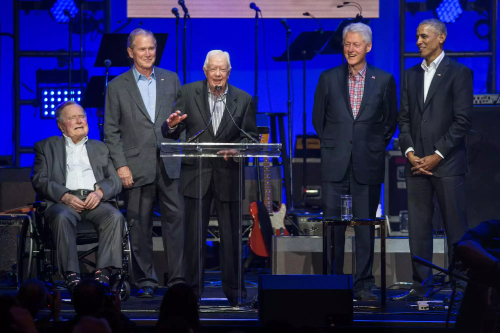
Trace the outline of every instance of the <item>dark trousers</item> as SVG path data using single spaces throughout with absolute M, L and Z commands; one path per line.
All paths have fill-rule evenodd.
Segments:
M 157 160 L 157 177 L 154 183 L 133 188 L 126 191 L 127 211 L 127 220 L 131 226 L 130 233 L 130 238 L 132 249 L 132 278 L 138 288 L 148 287 L 157 288 L 158 280 L 153 263 L 153 244 L 152 235 L 153 223 L 152 219 L 155 200 L 158 195 L 161 218 L 162 239 L 167 261 L 168 274 L 169 278 L 167 285 L 171 286 L 176 283 L 184 282 L 184 267 L 183 262 L 185 233 L 182 214 L 181 197 L 179 193 L 179 179 L 170 179 L 166 173 L 162 160 Z
M 99 241 L 99 246 L 97 256 L 97 268 L 113 267 L 118 268 L 122 268 L 122 238 L 124 222 L 124 218 L 120 211 L 111 204 L 106 202 L 101 202 L 97 207 L 92 210 L 85 210 L 81 213 L 76 212 L 74 209 L 62 203 L 57 203 L 50 206 L 44 214 L 45 219 L 50 225 L 52 232 L 54 244 L 57 251 L 57 264 L 62 275 L 68 271 L 80 273 L 80 269 L 79 265 L 76 241 L 77 237 L 77 223 L 88 222 L 92 224 L 98 233 Z
M 413 176 L 407 178 L 409 226 L 409 240 L 411 257 L 416 256 L 420 257 L 432 263 L 433 249 L 433 228 L 432 219 L 434 208 L 432 200 L 435 193 L 439 204 L 447 237 L 448 253 L 449 262 L 451 263 L 453 252 L 453 244 L 459 241 L 468 229 L 467 217 L 465 208 L 466 204 L 465 197 L 464 176 L 441 177 L 441 178 L 430 176 Z M 412 262 L 413 276 L 413 283 L 412 287 L 422 293 L 426 292 L 428 289 L 421 284 L 432 276 L 432 269 L 422 265 Z M 433 281 L 427 281 L 426 286 L 432 285 Z
M 339 182 L 322 182 L 323 212 L 323 217 L 340 217 L 341 213 L 341 201 L 340 196 L 346 194 L 352 194 L 352 202 L 353 216 L 356 218 L 372 218 L 376 217 L 376 213 L 380 198 L 381 185 L 372 185 L 360 184 L 355 178 L 350 164 L 343 179 Z M 375 281 L 372 271 L 374 254 L 374 226 L 354 226 L 355 234 L 356 267 L 355 267 L 353 291 L 356 293 L 362 290 L 370 290 Z M 345 241 L 345 236 L 346 226 L 336 226 L 334 231 L 335 233 L 335 266 L 334 270 L 335 274 L 343 274 Z
M 213 183 L 212 183 L 204 197 L 200 200 L 195 198 L 185 197 L 185 209 L 186 231 L 187 237 L 186 244 L 187 248 L 186 253 L 186 283 L 192 286 L 198 298 L 203 294 L 204 286 L 205 259 L 206 251 L 206 238 L 210 215 L 210 208 L 213 200 L 217 212 L 220 240 L 220 260 L 223 292 L 228 299 L 234 299 L 238 297 L 238 261 L 240 244 L 238 229 L 239 201 L 221 202 L 215 193 Z M 244 284 L 243 275 L 240 282 L 242 293 L 242 298 L 246 298 L 247 293 Z M 201 206 L 201 220 L 199 214 L 200 204 Z

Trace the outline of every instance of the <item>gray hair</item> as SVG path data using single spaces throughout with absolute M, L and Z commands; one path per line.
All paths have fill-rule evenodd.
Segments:
M 208 52 L 205 60 L 203 68 L 207 70 L 208 70 L 209 59 L 213 56 L 221 54 L 225 55 L 227 59 L 228 67 L 227 71 L 231 70 L 231 66 L 229 53 L 221 50 L 213 50 Z
M 81 105 L 76 102 L 72 100 L 68 100 L 68 101 L 62 103 L 57 106 L 55 110 L 55 117 L 57 121 L 57 123 L 62 123 L 64 122 L 63 115 L 63 110 L 68 106 L 73 105 L 77 105 L 81 107 L 85 115 L 86 116 L 87 116 L 86 112 Z
M 444 23 L 437 19 L 433 18 L 429 19 L 426 19 L 419 23 L 419 27 L 423 25 L 428 25 L 433 29 L 439 34 L 445 34 L 443 35 L 447 36 L 447 29 Z
M 129 34 L 127 41 L 127 47 L 133 49 L 135 45 L 135 39 L 137 35 L 142 35 L 151 36 L 154 40 L 155 47 L 157 46 L 157 42 L 156 39 L 151 31 L 145 29 L 139 28 L 135 29 Z
M 367 43 L 371 43 L 372 41 L 372 32 L 371 28 L 367 25 L 363 23 L 359 22 L 360 23 L 353 23 L 346 26 L 343 30 L 343 40 L 344 40 L 347 33 L 350 32 L 355 33 L 359 33 L 362 37 L 363 40 Z

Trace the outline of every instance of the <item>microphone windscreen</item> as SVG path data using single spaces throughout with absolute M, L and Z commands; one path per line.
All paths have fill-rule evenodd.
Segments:
M 110 67 L 112 63 L 110 59 L 106 59 L 105 61 L 104 59 L 104 63 L 105 67 Z

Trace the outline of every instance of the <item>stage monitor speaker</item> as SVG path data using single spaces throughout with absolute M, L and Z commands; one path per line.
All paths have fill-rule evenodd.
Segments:
M 0 212 L 19 207 L 25 206 L 35 201 L 36 194 L 31 183 L 30 174 L 31 176 L 31 168 L 22 168 L 0 167 Z
M 319 208 L 321 208 L 322 204 L 321 191 L 321 158 L 307 158 L 306 161 L 307 162 L 306 169 L 306 184 L 308 188 L 320 189 L 320 195 L 315 197 L 308 198 L 307 203 L 312 206 Z M 303 200 L 302 196 L 304 183 L 303 180 L 303 158 L 293 158 L 293 182 L 294 202 L 298 203 Z
M 259 324 L 263 326 L 273 323 L 285 322 L 295 327 L 310 326 L 319 327 L 342 326 L 352 325 L 353 317 L 353 304 L 352 279 L 350 275 L 259 275 Z
M 21 233 L 23 221 L 28 217 L 25 215 L 20 215 L 14 214 L 12 215 L 0 215 L 0 271 L 13 271 L 17 262 L 18 241 L 18 237 Z

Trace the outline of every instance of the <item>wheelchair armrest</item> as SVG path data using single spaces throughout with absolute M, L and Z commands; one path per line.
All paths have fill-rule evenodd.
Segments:
M 39 209 L 42 208 L 46 208 L 47 206 L 47 202 L 43 201 L 37 201 L 33 203 L 33 208 Z

